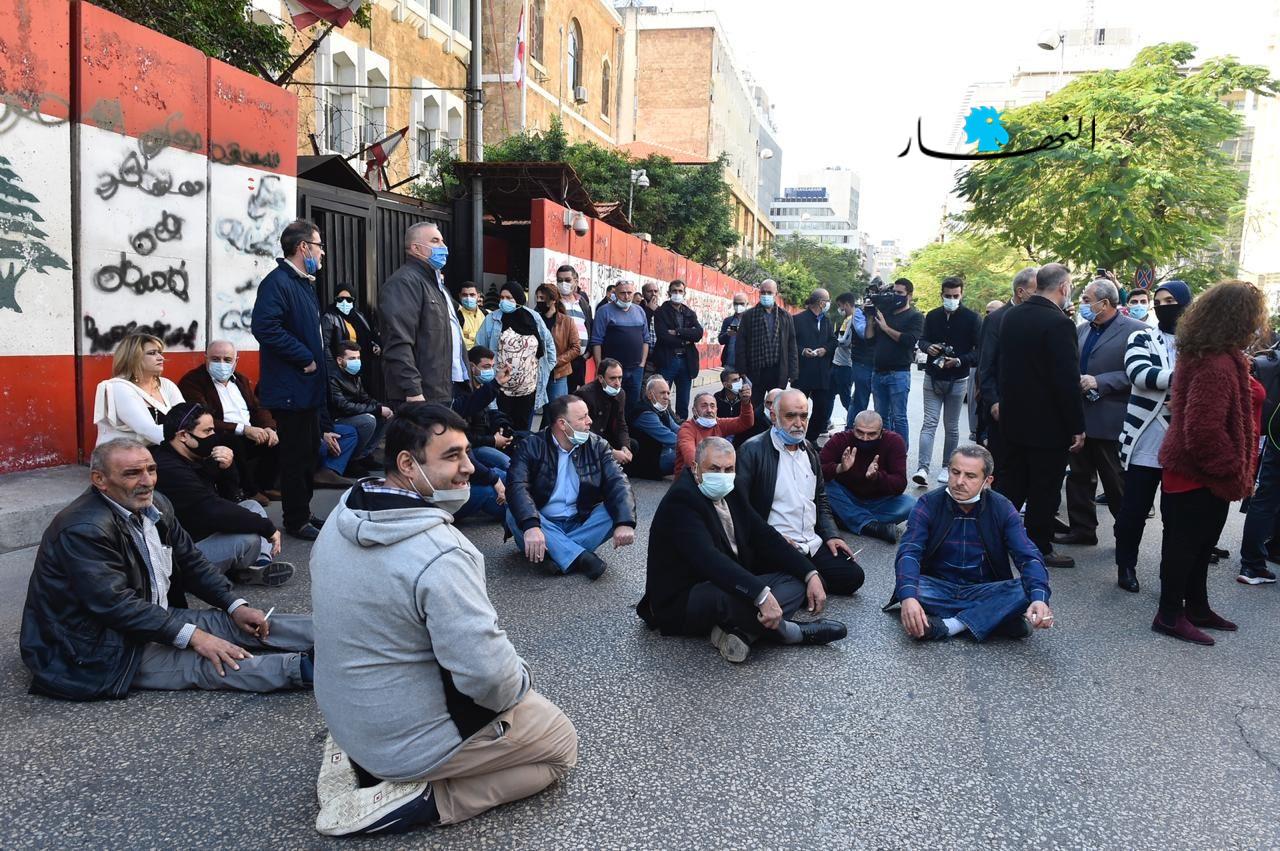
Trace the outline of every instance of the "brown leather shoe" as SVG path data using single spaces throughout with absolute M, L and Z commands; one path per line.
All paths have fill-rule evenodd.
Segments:
M 1044 555 L 1044 563 L 1047 567 L 1056 568 L 1073 568 L 1076 566 L 1073 558 L 1054 552 Z
M 321 488 L 338 488 L 345 489 L 355 485 L 355 480 L 341 476 L 328 467 L 323 467 L 313 476 L 313 486 Z
M 1234 632 L 1238 630 L 1237 624 L 1226 619 L 1211 610 L 1207 610 L 1203 613 L 1196 613 L 1186 612 L 1186 619 L 1197 628 Z
M 1151 629 L 1156 632 L 1168 635 L 1183 641 L 1204 646 L 1214 646 L 1215 640 L 1199 629 L 1188 620 L 1185 614 L 1179 614 L 1176 619 L 1170 622 L 1157 613 L 1152 623 Z

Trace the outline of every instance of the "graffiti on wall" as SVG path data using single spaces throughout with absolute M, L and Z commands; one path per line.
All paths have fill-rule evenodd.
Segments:
M 41 227 L 44 219 L 36 209 L 37 198 L 22 188 L 22 181 L 10 160 L 0 154 L 0 310 L 7 309 L 20 313 L 22 309 L 17 300 L 17 283 L 28 270 L 47 275 L 49 269 L 70 269 L 68 262 L 47 244 L 49 234 Z
M 148 334 L 163 340 L 168 347 L 196 348 L 196 340 L 199 324 L 195 319 L 185 327 L 180 326 L 176 327 L 159 320 L 146 324 L 133 321 L 112 326 L 104 330 L 99 329 L 96 321 L 91 315 L 85 314 L 83 318 L 85 335 L 90 343 L 89 354 L 112 353 L 119 342 L 132 333 Z
M 224 217 L 217 221 L 217 235 L 240 253 L 272 258 L 276 252 L 280 234 L 288 223 L 287 215 L 289 199 L 283 188 L 280 175 L 264 175 L 257 179 L 257 185 L 248 198 L 243 218 Z
M 70 114 L 71 108 L 65 98 L 51 93 L 35 94 L 37 93 L 8 92 L 0 94 L 0 135 L 4 135 L 22 122 L 29 122 L 40 126 L 51 127 L 67 123 L 68 119 L 60 116 Z
M 235 288 L 234 296 L 220 294 L 217 300 L 232 305 L 226 308 L 218 307 L 222 312 L 218 320 L 218 329 L 225 332 L 238 332 L 248 334 L 252 334 L 252 302 L 255 296 L 257 285 L 257 281 L 249 280 Z M 248 307 L 243 306 L 247 303 Z

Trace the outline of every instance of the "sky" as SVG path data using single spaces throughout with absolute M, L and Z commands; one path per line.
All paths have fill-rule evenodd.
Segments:
M 1057 55 L 1036 47 L 1043 31 L 1082 28 L 1086 13 L 1086 0 L 986 0 L 980 3 L 853 0 L 647 0 L 662 9 L 716 11 L 728 35 L 736 64 L 767 90 L 773 105 L 783 159 L 784 186 L 792 184 L 803 167 L 837 165 L 852 168 L 861 178 L 860 228 L 876 239 L 900 238 L 909 250 L 927 243 L 936 235 L 945 197 L 952 185 L 956 164 L 912 154 L 898 159 L 920 117 L 930 147 L 946 146 L 966 88 L 972 83 L 1007 79 L 1020 67 L 1057 67 Z M 1094 26 L 1135 29 L 1138 45 L 1183 40 L 1197 44 L 1199 57 L 1231 53 L 1245 61 L 1262 62 L 1270 11 L 1279 0 L 1216 0 L 1212 3 L 1171 3 L 1166 0 L 1095 0 Z

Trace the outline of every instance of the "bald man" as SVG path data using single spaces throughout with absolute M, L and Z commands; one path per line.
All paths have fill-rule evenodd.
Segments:
M 880 415 L 873 411 L 863 411 L 855 417 L 852 429 L 832 436 L 821 452 L 822 472 L 833 514 L 843 527 L 858 534 L 896 543 L 898 538 L 898 524 L 907 519 L 916 500 L 904 493 L 907 484 L 906 467 L 907 447 L 901 436 L 894 432 L 885 430 Z

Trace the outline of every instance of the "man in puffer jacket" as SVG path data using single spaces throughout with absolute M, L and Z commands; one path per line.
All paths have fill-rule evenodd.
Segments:
M 453 513 L 468 501 L 473 466 L 468 459 L 465 421 L 445 407 L 427 403 L 406 403 L 389 426 L 386 438 L 387 478 L 364 480 L 345 494 L 326 523 L 312 553 L 311 566 L 316 648 L 316 698 L 330 731 L 317 787 L 321 810 L 315 827 L 328 835 L 402 831 L 411 827 L 458 823 L 499 804 L 532 795 L 561 778 L 577 763 L 577 735 L 566 715 L 531 688 L 530 671 L 499 626 L 485 587 L 484 556 L 453 526 Z

